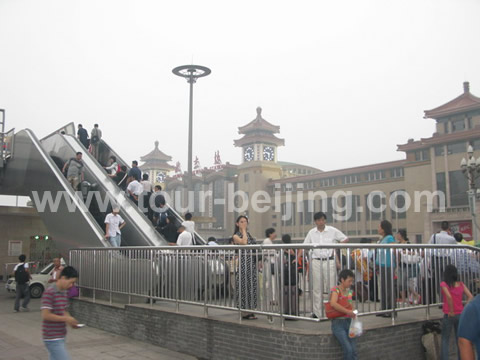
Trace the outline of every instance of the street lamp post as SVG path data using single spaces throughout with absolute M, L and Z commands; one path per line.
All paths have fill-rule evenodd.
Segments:
M 479 191 L 480 189 L 477 189 L 475 181 L 480 175 L 480 156 L 476 161 L 473 155 L 473 148 L 470 144 L 467 149 L 467 159 L 462 158 L 460 166 L 462 171 L 468 180 L 469 185 L 468 196 L 469 206 L 472 218 L 473 236 L 475 243 L 478 244 L 480 239 L 478 237 L 478 227 L 476 219 L 476 200 L 478 195 L 480 195 Z
M 212 71 L 208 68 L 203 66 L 195 65 L 183 65 L 175 68 L 171 71 L 176 75 L 185 78 L 190 85 L 189 108 L 189 123 L 188 146 L 188 176 L 187 183 L 188 191 L 193 191 L 193 173 L 192 166 L 193 158 L 192 154 L 193 142 L 193 85 L 198 78 L 208 76 Z

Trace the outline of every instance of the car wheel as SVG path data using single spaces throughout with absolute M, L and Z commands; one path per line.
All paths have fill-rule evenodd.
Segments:
M 32 284 L 34 285 L 30 286 L 30 292 L 31 298 L 39 298 L 42 296 L 44 289 L 42 285 L 38 284 Z

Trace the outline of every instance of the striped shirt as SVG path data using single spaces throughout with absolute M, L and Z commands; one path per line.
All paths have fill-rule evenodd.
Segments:
M 68 305 L 68 298 L 66 290 L 62 291 L 57 288 L 56 284 L 54 284 L 47 288 L 43 294 L 41 302 L 41 309 L 48 309 L 55 315 L 63 316 Z M 43 340 L 56 340 L 65 338 L 66 334 L 66 326 L 65 322 L 55 322 L 43 320 L 42 325 Z

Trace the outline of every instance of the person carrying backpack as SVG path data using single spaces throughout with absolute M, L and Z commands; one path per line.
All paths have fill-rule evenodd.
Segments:
M 90 147 L 91 153 L 98 161 L 99 157 L 99 151 L 100 143 L 102 136 L 102 132 L 99 128 L 99 124 L 94 124 L 94 127 L 91 132 L 90 141 Z
M 28 306 L 30 299 L 30 294 L 29 283 L 31 276 L 29 270 L 29 264 L 25 262 L 26 257 L 23 253 L 19 258 L 20 263 L 17 264 L 14 269 L 14 275 L 16 283 L 16 296 L 14 308 L 14 312 L 19 312 L 20 308 L 20 300 L 23 295 L 24 299 L 21 307 L 22 311 L 29 311 Z

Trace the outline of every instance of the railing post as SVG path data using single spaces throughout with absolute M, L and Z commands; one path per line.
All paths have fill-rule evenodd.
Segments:
M 283 280 L 285 275 L 284 272 L 284 268 L 285 268 L 283 264 L 284 259 L 283 256 L 283 249 L 280 249 L 279 264 L 280 262 L 280 284 L 279 299 L 280 308 L 279 310 L 281 323 L 281 327 L 283 330 L 285 326 L 284 307 L 284 300 L 285 302 L 284 295 L 285 291 L 284 286 L 284 282 Z
M 426 313 L 426 319 L 429 320 L 430 318 L 430 311 L 429 307 L 430 301 L 430 285 L 432 281 L 431 277 L 429 277 L 428 270 L 429 272 L 428 266 L 428 262 L 427 260 L 429 256 L 428 255 L 427 256 L 428 252 L 425 248 L 423 262 L 424 260 L 424 279 L 423 279 L 425 292 L 424 297 L 425 295 Z M 433 270 L 432 268 L 432 272 L 431 276 L 433 276 Z M 430 253 L 430 258 L 431 256 L 431 251 Z M 429 259 L 431 260 L 430 263 L 433 259 Z
M 82 254 L 83 254 L 81 250 L 77 250 L 78 254 L 77 259 L 78 257 L 78 266 L 79 274 L 83 273 L 82 272 Z M 79 299 L 81 298 L 82 294 L 82 289 L 81 282 L 82 284 L 81 277 L 78 281 L 79 293 Z
M 314 284 L 313 279 L 313 261 L 312 252 L 309 248 L 308 253 L 308 257 L 309 269 L 308 273 L 309 283 L 309 290 L 311 295 L 310 298 L 310 303 L 313 315 L 313 305 L 314 307 L 313 300 L 313 295 L 314 293 L 313 288 Z M 323 302 L 322 300 L 321 306 L 321 310 L 323 313 Z
M 203 249 L 204 255 L 204 317 L 208 317 L 207 297 L 210 290 L 210 288 L 208 282 L 208 251 L 205 249 Z
M 236 278 L 236 283 L 238 280 L 238 292 L 236 295 L 236 299 L 234 300 L 238 301 L 238 308 L 239 320 L 241 323 L 242 317 L 242 310 L 241 312 L 242 306 L 242 280 L 243 282 L 242 275 L 242 265 L 241 267 L 242 261 L 242 250 L 238 248 L 238 255 L 239 253 L 238 260 L 238 275 L 237 273 L 238 278 Z
M 179 310 L 179 265 L 179 253 L 178 249 L 175 249 L 175 254 L 176 258 L 175 267 L 176 268 L 175 275 L 175 293 L 176 311 L 178 314 Z
M 379 292 L 378 287 L 378 281 L 377 266 L 377 253 L 376 249 L 372 250 L 373 273 L 373 277 L 374 283 L 373 282 L 374 302 L 374 312 L 378 311 L 377 310 L 377 304 Z M 380 267 L 378 267 L 378 272 L 380 272 Z
M 392 325 L 395 325 L 396 307 L 397 297 L 395 292 L 394 281 L 395 265 L 396 259 L 393 255 L 394 251 L 393 247 L 389 249 L 390 255 L 389 253 L 390 259 L 390 282 L 391 300 L 392 310 L 391 315 Z
M 109 300 L 110 306 L 112 303 L 112 299 L 113 281 L 113 251 L 110 249 L 106 250 L 108 251 L 110 260 L 109 269 L 110 267 L 109 274 Z
M 128 258 L 127 256 L 128 262 L 128 304 L 131 304 L 131 279 L 131 263 L 132 265 L 131 256 L 131 249 L 128 249 Z
M 153 250 L 150 250 L 149 248 L 150 260 L 150 306 L 153 306 L 153 297 L 154 293 L 153 278 L 154 260 L 153 254 Z
M 93 250 L 93 301 L 95 304 L 96 300 L 96 250 Z

